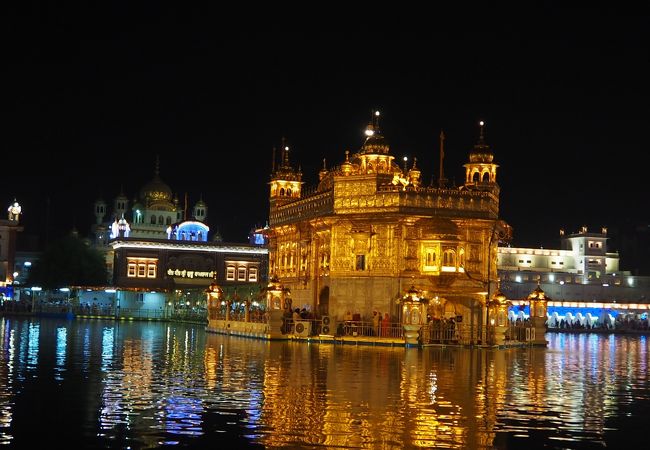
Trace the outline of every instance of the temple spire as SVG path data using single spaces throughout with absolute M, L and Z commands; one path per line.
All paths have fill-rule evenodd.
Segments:
M 327 174 L 328 172 L 326 164 L 326 158 L 323 158 L 323 166 L 321 170 L 319 172 L 319 181 L 323 179 Z
M 443 130 L 441 128 L 440 137 L 439 135 L 440 140 L 440 144 L 439 167 L 439 178 L 438 182 L 439 188 L 444 188 L 446 183 L 444 176 L 444 147 L 445 135 Z
M 272 175 L 275 171 L 276 157 L 276 148 L 277 147 L 273 146 L 272 153 L 272 169 L 271 171 Z
M 372 114 L 372 119 L 371 117 L 373 127 L 375 132 L 379 132 L 379 125 L 380 111 L 376 110 L 374 110 Z
M 281 166 L 284 167 L 289 167 L 289 147 L 286 142 L 286 138 L 282 136 L 281 141 Z

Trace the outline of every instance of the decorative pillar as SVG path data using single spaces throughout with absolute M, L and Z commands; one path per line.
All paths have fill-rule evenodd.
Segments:
M 541 345 L 546 346 L 548 343 L 545 338 L 547 315 L 547 303 L 550 299 L 541 288 L 538 282 L 537 288 L 531 292 L 527 298 L 530 304 L 530 324 L 531 331 L 526 333 L 530 333 L 530 337 L 529 342 L 533 345 Z
M 223 292 L 216 282 L 216 275 L 212 282 L 206 290 L 208 310 L 208 327 L 214 327 L 216 324 L 216 322 L 221 305 L 221 300 Z
M 505 334 L 509 325 L 507 315 L 508 307 L 512 304 L 500 290 L 498 285 L 497 289 L 488 303 L 489 317 L 489 324 L 487 324 L 488 333 L 492 336 L 487 340 L 489 344 L 500 346 L 505 344 Z
M 268 326 L 267 330 L 271 337 L 281 337 L 283 333 L 282 334 L 283 316 L 286 309 L 291 310 L 291 305 L 290 292 L 288 288 L 284 288 L 276 274 L 274 274 L 266 288 L 266 306 L 268 317 L 267 321 Z
M 407 347 L 419 345 L 419 333 L 421 328 L 426 322 L 426 314 L 428 303 L 428 299 L 423 298 L 421 291 L 412 286 L 400 300 L 401 305 L 402 321 L 405 342 Z

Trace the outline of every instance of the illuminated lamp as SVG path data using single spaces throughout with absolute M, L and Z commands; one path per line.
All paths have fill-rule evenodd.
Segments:
M 402 325 L 404 329 L 404 337 L 407 345 L 415 345 L 418 343 L 420 327 L 426 323 L 426 312 L 429 301 L 422 295 L 422 291 L 417 289 L 414 285 L 398 300 L 401 306 L 402 320 Z
M 216 282 L 216 274 L 212 283 L 208 287 L 205 292 L 207 296 L 208 312 L 209 320 L 216 320 L 219 309 L 220 310 L 222 303 L 221 299 L 223 292 Z

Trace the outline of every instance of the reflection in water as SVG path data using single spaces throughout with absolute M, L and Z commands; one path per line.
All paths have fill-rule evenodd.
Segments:
M 67 336 L 67 328 L 62 326 L 57 328 L 56 333 L 56 357 L 55 376 L 55 380 L 59 381 L 63 381 L 63 373 L 66 369 L 65 366 L 66 358 Z
M 15 352 L 15 347 L 14 332 L 7 322 L 3 320 L 0 323 L 0 337 L 2 340 L 2 350 L 0 353 L 0 444 L 7 444 L 11 442 L 12 437 L 10 428 L 12 423 L 13 413 L 13 380 L 15 376 L 14 370 Z
M 236 442 L 237 447 L 252 446 L 305 448 L 511 448 L 539 446 L 550 448 L 583 448 L 587 446 L 613 446 L 621 434 L 632 430 L 629 424 L 640 423 L 650 404 L 647 373 L 648 350 L 646 337 L 609 336 L 590 334 L 547 334 L 550 347 L 498 350 L 446 348 L 412 349 L 342 345 L 269 342 L 207 334 L 199 327 L 175 324 L 84 321 L 18 320 L 3 318 L 0 322 L 0 442 L 22 447 L 67 428 L 72 429 L 65 442 L 85 447 L 150 448 L 168 445 L 198 448 Z M 34 433 L 35 422 L 43 433 Z

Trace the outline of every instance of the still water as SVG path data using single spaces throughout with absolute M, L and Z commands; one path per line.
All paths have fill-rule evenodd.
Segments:
M 0 443 L 12 448 L 65 446 L 69 448 L 355 448 L 618 448 L 624 445 L 648 448 L 650 419 L 649 352 L 647 338 L 588 334 L 546 334 L 550 347 L 500 350 L 448 348 L 411 349 L 344 345 L 267 342 L 205 333 L 202 327 L 183 324 L 12 318 L 0 318 Z

